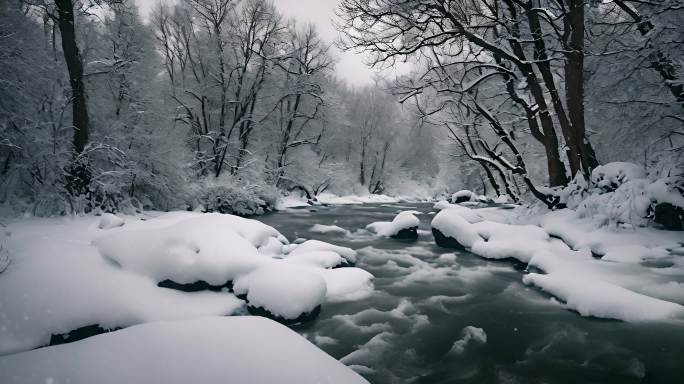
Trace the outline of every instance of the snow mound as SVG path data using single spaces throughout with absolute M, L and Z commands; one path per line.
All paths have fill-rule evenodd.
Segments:
M 335 225 L 331 225 L 315 224 L 309 230 L 310 232 L 326 234 L 331 233 L 343 234 L 347 234 L 349 232 L 345 229 Z
M 290 256 L 297 255 L 303 253 L 315 251 L 329 251 L 337 253 L 350 263 L 355 263 L 357 255 L 356 251 L 352 250 L 351 248 L 339 246 L 317 240 L 308 240 L 296 246 L 289 254 Z
M 234 292 L 239 295 L 246 295 L 249 306 L 264 309 L 275 315 L 288 320 L 295 319 L 304 314 L 310 313 L 325 301 L 327 290 L 326 281 L 316 273 L 306 269 L 294 267 L 282 262 L 273 262 L 272 266 L 262 268 L 241 277 L 236 280 L 233 287 Z
M 159 383 L 227 383 L 368 383 L 361 376 L 334 359 L 288 328 L 266 318 L 241 316 L 237 317 L 212 317 L 181 321 L 148 323 L 90 338 L 79 342 L 40 349 L 0 358 L 0 382 L 19 384 L 45 382 L 80 384 Z
M 252 220 L 238 218 L 246 224 L 238 233 L 234 228 L 237 217 L 229 215 L 209 214 L 204 216 L 181 221 L 165 228 L 142 230 L 124 230 L 106 235 L 96 240 L 94 244 L 103 256 L 114 261 L 123 268 L 152 278 L 157 282 L 169 279 L 181 285 L 201 281 L 214 285 L 222 285 L 240 275 L 251 271 L 264 263 L 268 259 L 257 252 L 255 245 L 266 245 L 275 233 L 259 230 L 259 227 L 248 222 Z
M 614 190 L 626 182 L 634 180 L 646 178 L 646 170 L 641 166 L 636 164 L 624 162 L 614 162 L 596 167 L 591 174 L 591 181 L 596 187 L 608 190 Z
M 109 229 L 124 226 L 125 222 L 122 218 L 110 213 L 104 213 L 101 217 L 98 226 L 99 229 Z
M 374 222 L 366 226 L 366 229 L 376 233 L 380 236 L 389 237 L 397 236 L 402 230 L 416 229 L 419 225 L 420 221 L 414 214 L 415 211 L 403 211 L 396 215 L 391 222 Z

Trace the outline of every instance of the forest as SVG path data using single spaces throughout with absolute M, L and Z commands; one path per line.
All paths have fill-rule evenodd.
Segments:
M 392 80 L 376 78 L 375 83 L 355 88 L 336 76 L 332 42 L 321 40 L 315 26 L 284 17 L 269 1 L 187 1 L 158 3 L 143 22 L 133 1 L 5 1 L 2 10 L 2 121 L 0 202 L 6 211 L 29 212 L 40 216 L 78 212 L 184 209 L 242 200 L 271 210 L 279 196 L 297 192 L 311 199 L 325 190 L 340 195 L 373 193 L 429 199 L 464 189 L 477 189 L 485 195 L 554 200 L 536 186 L 564 187 L 579 173 L 586 179 L 599 163 L 627 160 L 666 175 L 681 154 L 682 128 L 681 34 L 679 2 L 648 5 L 620 1 L 576 6 L 577 16 L 555 3 L 545 8 L 511 2 L 352 1 L 339 4 L 340 47 L 367 53 L 367 64 L 380 67 L 411 60 L 412 72 Z
M 677 360 L 684 349 L 684 1 L 675 0 L 0 0 L 0 383 L 179 382 L 317 383 L 674 382 L 682 373 Z M 369 73 L 348 70 L 345 59 L 364 64 Z M 116 356 L 127 356 L 115 365 L 103 364 Z M 199 351 L 186 361 L 187 350 Z

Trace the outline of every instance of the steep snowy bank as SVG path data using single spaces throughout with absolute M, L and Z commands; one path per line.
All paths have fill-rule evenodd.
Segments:
M 274 383 L 368 383 L 364 379 L 291 330 L 273 321 L 259 317 L 208 317 L 182 321 L 148 323 L 70 344 L 50 347 L 9 356 L 0 357 L 0 381 L 7 384 L 40 383 L 106 384 L 135 383 Z

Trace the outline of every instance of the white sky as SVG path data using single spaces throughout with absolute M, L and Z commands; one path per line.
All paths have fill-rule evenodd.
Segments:
M 339 0 L 273 0 L 275 5 L 286 17 L 294 18 L 300 23 L 312 23 L 316 25 L 319 32 L 323 39 L 330 43 L 339 37 L 333 25 L 334 11 Z M 376 71 L 369 68 L 364 64 L 364 56 L 351 52 L 342 52 L 333 46 L 332 50 L 337 59 L 336 72 L 338 77 L 353 85 L 364 85 L 373 83 L 373 76 Z M 135 0 L 141 8 L 141 13 L 145 16 L 149 10 L 158 0 Z M 387 70 L 382 71 L 381 75 L 392 79 L 396 73 L 406 73 L 409 65 L 403 65 L 401 71 Z

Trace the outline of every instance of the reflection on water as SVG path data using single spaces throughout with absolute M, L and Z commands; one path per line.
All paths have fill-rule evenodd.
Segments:
M 327 352 L 375 383 L 680 383 L 684 374 L 684 325 L 668 323 L 635 324 L 586 318 L 564 309 L 560 303 L 521 283 L 521 272 L 506 262 L 488 261 L 468 253 L 435 247 L 429 228 L 431 204 L 402 203 L 328 207 L 290 210 L 261 217 L 262 221 L 277 228 L 290 239 L 302 238 L 323 240 L 357 249 L 359 253 L 358 265 L 375 275 L 375 291 L 370 297 L 356 302 L 326 303 L 316 321 L 291 326 Z M 376 238 L 362 228 L 372 221 L 389 221 L 400 210 L 422 211 L 418 242 Z M 315 224 L 336 225 L 351 231 L 345 235 L 337 233 L 322 234 L 308 231 Z

